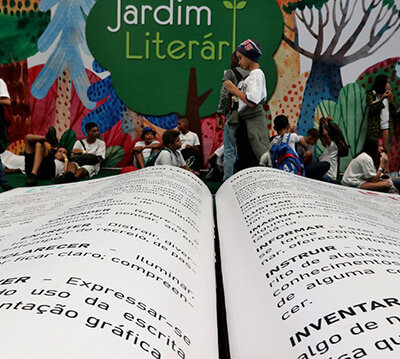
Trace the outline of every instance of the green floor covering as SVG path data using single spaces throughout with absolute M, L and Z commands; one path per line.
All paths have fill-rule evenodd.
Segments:
M 27 178 L 26 175 L 19 173 L 15 174 L 7 174 L 8 183 L 14 188 L 19 187 L 25 187 Z M 106 177 L 120 174 L 121 171 L 116 169 L 101 169 L 98 175 L 92 177 L 92 179 L 102 178 Z M 222 183 L 218 181 L 204 181 L 205 173 L 201 173 L 200 177 L 205 183 L 211 192 L 211 193 L 215 194 L 218 189 Z M 54 180 L 38 180 L 38 186 L 54 184 Z M 87 176 L 86 178 L 81 179 L 81 181 L 90 180 Z M 3 190 L 0 186 L 0 194 Z

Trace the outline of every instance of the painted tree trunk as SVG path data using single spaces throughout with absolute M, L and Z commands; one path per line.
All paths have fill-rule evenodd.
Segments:
M 6 82 L 12 103 L 11 106 L 12 122 L 8 129 L 9 142 L 11 144 L 17 141 L 24 140 L 27 133 L 31 132 L 31 119 L 29 103 L 29 87 L 27 60 L 24 60 L 19 62 L 15 62 L 8 64 L 1 65 L 0 72 L 0 77 Z
M 201 137 L 201 129 L 200 112 L 200 108 L 211 92 L 213 90 L 211 89 L 199 96 L 197 88 L 197 77 L 195 68 L 191 68 L 190 72 L 189 85 L 187 95 L 187 100 L 186 105 L 185 116 L 188 118 L 190 130 L 198 134 L 199 137 Z
M 343 85 L 341 77 L 340 68 L 336 63 L 329 63 L 319 60 L 313 62 L 310 75 L 307 81 L 302 103 L 301 108 L 300 116 L 297 123 L 297 130 L 300 135 L 304 135 L 307 131 L 309 129 L 314 127 L 314 113 L 316 108 L 321 101 L 328 100 L 337 101 L 341 89 Z
M 57 94 L 55 115 L 54 126 L 56 129 L 58 139 L 61 138 L 62 134 L 70 127 L 70 117 L 71 95 L 71 80 L 69 71 L 65 68 L 62 73 L 58 78 L 57 87 Z

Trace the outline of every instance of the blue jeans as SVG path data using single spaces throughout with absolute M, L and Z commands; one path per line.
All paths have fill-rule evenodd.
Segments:
M 8 183 L 5 172 L 1 159 L 0 157 L 0 185 L 3 185 L 8 184 Z
M 322 178 L 328 171 L 330 167 L 330 164 L 326 161 L 319 161 L 321 162 L 316 162 L 305 166 L 305 176 L 309 178 L 317 179 L 318 180 L 322 180 Z
M 224 150 L 224 155 L 223 166 L 224 170 L 223 181 L 227 180 L 227 179 L 233 175 L 234 171 L 234 166 L 237 153 L 235 132 L 236 134 L 237 125 L 229 125 L 230 112 L 226 116 L 226 120 L 224 128 L 223 136 Z
M 400 191 L 400 177 L 393 180 L 393 185 Z

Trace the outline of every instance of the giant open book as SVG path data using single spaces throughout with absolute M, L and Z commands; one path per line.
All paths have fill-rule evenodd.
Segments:
M 400 197 L 375 193 L 318 182 L 272 169 L 254 168 L 238 173 L 223 185 L 215 196 L 216 222 L 213 211 L 213 197 L 205 185 L 189 172 L 166 165 L 98 180 L 65 185 L 16 189 L 0 195 L 0 359 L 169 358 L 215 359 L 224 356 L 218 352 L 217 318 L 214 240 L 216 225 L 222 273 L 230 356 L 235 359 L 400 358 Z

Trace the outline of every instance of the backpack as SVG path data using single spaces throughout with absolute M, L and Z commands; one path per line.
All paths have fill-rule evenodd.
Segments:
M 157 151 L 152 153 L 148 159 L 145 165 L 145 167 L 147 167 L 154 166 L 157 159 L 162 151 L 166 151 L 168 149 L 164 148 L 161 148 L 161 149 Z
M 282 170 L 286 172 L 293 173 L 299 175 L 304 176 L 304 166 L 300 158 L 296 152 L 288 145 L 291 134 L 290 133 L 285 141 L 283 136 L 279 144 L 274 144 L 270 149 L 270 154 L 272 162 L 272 167 Z
M 230 92 L 228 95 L 228 100 L 226 108 L 226 112 L 231 111 L 237 111 L 238 109 L 238 105 L 239 105 L 238 101 L 235 101 L 235 103 L 232 99 L 233 96 Z M 233 83 L 237 86 L 244 78 L 244 76 L 235 68 L 230 69 L 232 70 L 236 79 L 237 80 Z
M 349 154 L 349 150 L 350 146 L 347 144 L 344 136 L 342 131 L 338 125 L 332 121 L 326 121 L 326 119 L 321 117 L 320 122 L 320 134 L 322 134 L 322 128 L 325 128 L 328 132 L 329 136 L 333 142 L 337 145 L 338 151 L 338 156 L 341 157 L 347 157 Z

